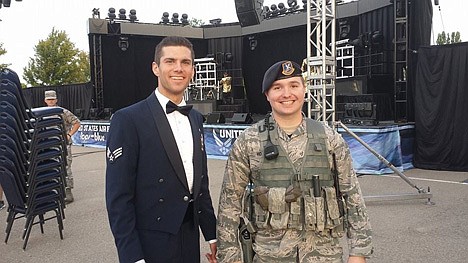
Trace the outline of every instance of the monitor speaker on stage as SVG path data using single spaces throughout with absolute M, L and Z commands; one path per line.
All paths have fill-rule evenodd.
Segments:
M 253 121 L 253 119 L 250 113 L 234 113 L 233 117 L 231 118 L 231 122 L 234 124 L 251 124 Z
M 206 124 L 214 124 L 225 123 L 225 118 L 223 114 L 218 112 L 211 112 L 213 113 L 208 114 L 206 118 Z
M 263 3 L 263 0 L 235 0 L 236 11 L 238 18 L 241 27 L 245 27 L 260 24 L 261 20 L 261 16 Z

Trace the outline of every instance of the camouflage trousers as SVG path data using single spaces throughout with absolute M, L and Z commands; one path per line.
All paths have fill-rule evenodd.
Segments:
M 343 249 L 341 246 L 339 238 L 334 238 L 329 235 L 320 235 L 313 231 L 309 231 L 303 232 L 299 230 L 292 229 L 284 230 L 272 230 L 261 230 L 256 233 L 255 239 L 253 247 L 255 254 L 253 262 L 259 263 L 282 262 L 319 263 L 323 262 L 330 263 L 343 263 Z
M 66 173 L 67 171 L 66 180 L 66 187 L 69 188 L 74 188 L 74 185 L 72 171 L 71 169 L 72 161 L 71 144 L 67 144 L 67 148 L 66 167 Z

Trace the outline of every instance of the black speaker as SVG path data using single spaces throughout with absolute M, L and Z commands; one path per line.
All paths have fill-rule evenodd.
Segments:
M 263 3 L 263 0 L 235 0 L 236 11 L 238 18 L 241 27 L 245 27 L 260 24 L 261 19 L 261 15 Z
M 221 113 L 214 112 L 209 114 L 208 113 L 206 120 L 206 124 L 212 124 L 225 123 L 225 118 L 223 114 Z
M 253 121 L 253 119 L 250 113 L 234 113 L 233 117 L 231 119 L 231 123 L 236 124 L 251 124 Z

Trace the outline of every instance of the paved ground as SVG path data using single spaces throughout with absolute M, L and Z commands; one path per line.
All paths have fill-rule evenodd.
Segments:
M 412 200 L 369 202 L 368 206 L 374 231 L 375 255 L 371 262 L 467 262 L 468 254 L 468 223 L 468 172 L 453 172 L 412 169 L 404 173 L 417 186 L 430 189 L 433 194 L 434 205 L 428 205 L 422 199 Z M 68 262 L 72 263 L 93 262 L 118 262 L 112 236 L 108 226 L 104 197 L 104 185 L 105 155 L 102 149 L 74 147 L 73 152 L 74 157 L 73 168 L 75 179 L 74 193 L 76 200 L 66 208 L 64 239 L 60 240 L 58 231 L 55 221 L 49 221 L 45 226 L 45 233 L 41 234 L 37 225 L 33 228 L 27 249 L 23 252 L 21 235 L 24 219 L 18 219 L 15 223 L 8 244 L 0 243 L 0 262 L 19 262 L 23 263 L 34 262 Z M 390 195 L 405 193 L 415 194 L 416 190 L 396 175 L 379 176 L 365 175 L 359 178 L 365 196 Z M 225 162 L 220 160 L 209 160 L 209 166 L 212 194 L 216 208 Z M 6 210 L 1 210 L 0 221 L 5 222 Z M 207 246 L 203 244 L 202 253 L 207 252 Z

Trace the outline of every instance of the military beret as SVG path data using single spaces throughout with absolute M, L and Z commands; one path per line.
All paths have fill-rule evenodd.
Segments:
M 293 77 L 298 77 L 296 76 L 302 77 L 302 72 L 300 66 L 296 62 L 290 61 L 279 61 L 274 64 L 265 72 L 262 84 L 262 93 L 265 93 L 271 86 L 273 82 L 277 80 L 290 78 Z
M 47 90 L 49 91 L 45 91 L 45 99 L 57 99 L 57 96 L 55 91 L 53 90 Z

